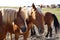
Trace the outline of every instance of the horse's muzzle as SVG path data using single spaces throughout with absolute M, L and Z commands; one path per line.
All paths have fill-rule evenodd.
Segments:
M 39 27 L 38 29 L 39 33 L 43 33 L 43 29 Z
M 25 32 L 26 31 L 26 27 L 24 26 L 21 28 L 22 32 Z

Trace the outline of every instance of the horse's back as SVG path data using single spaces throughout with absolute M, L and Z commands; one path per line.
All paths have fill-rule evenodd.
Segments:
M 4 9 L 2 10 L 3 22 L 11 22 L 17 17 L 17 13 L 16 10 L 10 9 Z
M 45 23 L 50 24 L 51 24 L 52 20 L 53 20 L 52 13 L 48 12 L 46 12 L 44 17 L 45 21 Z
M 52 17 L 52 13 L 51 12 L 46 12 L 45 15 L 46 18 L 49 18 L 47 17 L 51 18 Z

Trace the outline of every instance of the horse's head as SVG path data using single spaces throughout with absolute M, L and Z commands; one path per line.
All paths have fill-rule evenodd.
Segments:
M 27 27 L 26 20 L 30 18 L 28 18 L 29 14 L 29 9 L 26 7 L 21 7 L 23 8 L 20 7 L 18 12 L 17 13 L 17 19 L 15 20 L 15 24 L 18 23 L 16 24 L 24 30 L 24 28 L 26 28 Z M 29 21 L 28 20 L 28 22 L 29 22 Z
M 42 12 L 41 11 L 41 10 L 39 6 L 35 6 L 33 2 L 31 12 L 31 16 L 35 19 L 36 19 L 36 15 Z
M 23 8 L 20 7 L 17 13 L 17 17 L 14 21 L 14 25 L 15 24 L 23 31 L 21 32 L 25 32 L 26 28 L 25 21 L 25 13 L 23 9 Z
M 33 2 L 32 6 L 31 13 L 32 18 L 35 19 L 36 19 L 35 14 L 36 16 L 35 12 L 36 14 L 36 8 Z
M 31 12 L 31 18 L 33 18 L 34 22 L 33 22 L 37 27 L 41 29 L 42 33 L 44 29 L 43 25 L 44 23 L 43 19 L 44 21 L 43 16 L 43 15 L 39 6 L 35 6 L 33 2 Z M 42 31 L 42 29 L 43 29 L 43 30 Z
M 20 7 L 17 15 L 20 15 L 25 21 L 28 17 L 28 12 L 26 7 Z

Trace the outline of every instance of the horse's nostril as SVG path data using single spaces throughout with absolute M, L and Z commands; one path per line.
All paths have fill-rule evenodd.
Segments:
M 26 27 L 24 26 L 21 28 L 22 32 L 25 32 L 26 31 Z
M 42 28 L 39 27 L 38 29 L 39 33 L 43 33 L 43 32 Z

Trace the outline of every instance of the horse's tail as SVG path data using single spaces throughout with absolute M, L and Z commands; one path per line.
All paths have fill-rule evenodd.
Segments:
M 55 14 L 52 14 L 52 15 L 54 19 L 54 24 L 56 34 L 57 32 L 58 31 L 60 27 L 59 28 L 59 23 L 57 18 Z

